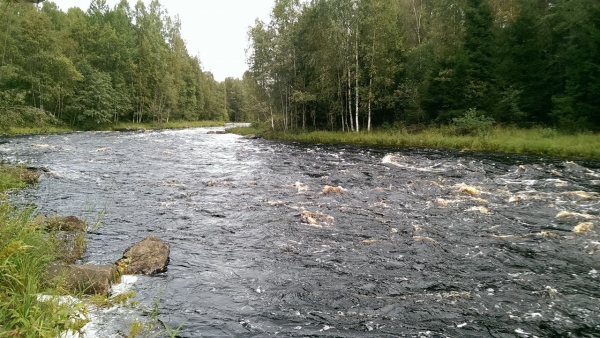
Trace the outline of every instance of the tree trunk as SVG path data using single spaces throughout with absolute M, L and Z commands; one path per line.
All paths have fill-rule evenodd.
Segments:
M 302 130 L 305 131 L 306 127 L 306 108 L 304 103 L 303 102 L 302 109 Z
M 345 125 L 344 112 L 345 108 L 343 100 L 342 89 L 342 82 L 341 77 L 338 72 L 338 95 L 340 103 L 341 109 L 341 118 L 342 132 L 345 132 Z
M 369 81 L 369 86 L 368 105 L 368 114 L 367 131 L 370 132 L 371 130 L 371 111 L 372 93 L 372 75 Z
M 359 132 L 359 68 L 358 45 L 358 26 L 356 27 L 355 38 L 355 60 L 356 64 L 355 75 L 355 106 L 356 126 L 356 132 Z
M 415 17 L 415 31 L 417 39 L 418 46 L 421 46 L 422 41 L 421 32 L 421 25 L 423 9 L 423 0 L 420 0 L 420 9 L 418 14 L 415 2 L 415 0 L 412 0 L 412 5 L 413 13 Z M 418 68 L 421 69 L 421 49 L 419 49 L 418 56 Z
M 284 131 L 287 131 L 288 122 L 287 113 L 285 107 L 284 96 L 282 90 L 280 90 L 281 109 L 283 110 L 283 115 Z
M 274 120 L 272 107 L 270 94 L 267 94 L 268 98 L 269 105 L 269 109 L 271 122 L 271 127 L 273 131 L 274 129 Z
M 420 8 L 421 6 L 419 13 L 417 13 L 416 4 L 415 5 L 415 0 L 412 0 L 412 5 L 413 13 L 415 17 L 415 31 L 417 39 L 418 47 L 419 45 L 420 47 L 422 38 L 421 37 L 421 20 L 423 11 L 422 6 L 422 0 L 420 0 Z
M 10 32 L 9 28 L 11 27 L 10 18 L 8 22 L 7 21 L 7 26 L 6 33 L 5 37 L 3 50 L 2 61 L 1 66 L 4 67 L 4 64 L 6 52 L 7 40 L 10 33 Z M 0 75 L 0 81 L 2 78 L 0 73 Z M 8 7 L 8 4 L 7 5 Z M 5 10 L 6 12 L 6 9 Z
M 371 114 L 372 92 L 372 86 L 374 71 L 374 65 L 375 43 L 375 29 L 373 32 L 372 46 L 371 61 L 370 75 L 369 82 L 368 104 L 368 114 L 367 131 L 370 132 L 371 130 Z
M 348 106 L 348 110 L 350 126 L 350 130 L 354 131 L 354 124 L 352 116 L 352 103 L 351 82 L 351 72 L 350 67 L 348 62 L 348 69 L 347 90 L 348 90 L 347 94 Z

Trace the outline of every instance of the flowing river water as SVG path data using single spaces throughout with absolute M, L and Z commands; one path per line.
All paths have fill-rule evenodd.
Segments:
M 167 273 L 141 278 L 132 286 L 141 307 L 158 306 L 159 319 L 170 327 L 181 326 L 179 337 L 535 337 L 600 337 L 600 194 L 600 162 L 422 149 L 389 149 L 343 146 L 308 145 L 244 139 L 235 135 L 208 135 L 209 128 L 173 131 L 82 133 L 20 137 L 0 146 L 0 155 L 6 160 L 50 169 L 36 186 L 13 195 L 18 202 L 36 204 L 39 213 L 84 216 L 91 222 L 103 215 L 101 226 L 88 232 L 88 250 L 84 261 L 104 264 L 116 261 L 127 247 L 153 233 L 171 244 L 171 258 Z M 136 314 L 120 309 L 107 314 L 98 337 L 119 337 Z M 323 194 L 326 184 L 344 189 Z

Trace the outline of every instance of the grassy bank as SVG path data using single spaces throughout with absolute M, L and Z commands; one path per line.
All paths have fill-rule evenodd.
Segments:
M 31 184 L 36 183 L 39 175 L 35 170 L 29 170 L 25 168 L 21 167 L 17 167 L 6 165 L 0 165 L 0 195 L 6 191 L 12 189 L 24 188 L 27 184 Z
M 453 129 L 441 127 L 443 128 L 430 128 L 412 134 L 406 131 L 377 131 L 366 133 L 317 131 L 311 132 L 265 132 L 261 135 L 268 139 L 316 143 L 369 145 L 376 146 L 410 147 L 442 148 L 513 154 L 524 154 L 573 158 L 591 158 L 600 159 L 600 135 L 591 133 L 584 133 L 571 135 L 559 133 L 551 129 L 536 128 L 532 129 L 526 129 L 495 127 L 484 135 L 475 136 L 465 135 L 456 135 Z M 235 128 L 230 131 L 240 134 L 259 132 L 248 128 Z
M 254 127 L 233 127 L 235 128 L 231 128 L 227 129 L 228 132 L 244 136 L 248 135 L 257 134 L 262 134 L 262 131 Z
M 100 125 L 90 129 L 100 131 L 137 130 L 141 129 L 150 130 L 175 129 L 197 128 L 206 127 L 219 127 L 223 126 L 225 122 L 221 121 L 175 121 L 177 122 L 161 123 L 143 123 L 137 124 L 125 122 L 115 123 L 117 124 Z
M 39 227 L 31 223 L 31 209 L 20 210 L 16 209 L 7 201 L 5 193 L 8 189 L 20 188 L 34 180 L 30 170 L 23 168 L 2 166 L 0 170 L 0 337 L 57 337 L 62 332 L 69 330 L 78 331 L 86 322 L 76 316 L 78 309 L 71 304 L 60 304 L 54 301 L 39 301 L 38 294 L 52 295 L 59 293 L 53 285 L 46 285 L 43 280 L 46 273 L 48 264 L 55 259 L 55 249 L 48 237 Z
M 73 132 L 81 130 L 106 131 L 137 130 L 143 129 L 144 130 L 180 129 L 192 128 L 211 127 L 219 127 L 224 125 L 224 121 L 175 121 L 177 122 L 161 123 L 131 123 L 123 122 L 112 124 L 98 125 L 87 128 L 80 128 L 61 125 L 53 125 L 26 127 L 11 127 L 6 131 L 0 134 L 10 135 L 8 136 L 23 134 L 48 134 Z
M 64 133 L 73 132 L 77 130 L 68 126 L 62 126 L 48 125 L 46 126 L 22 127 L 11 127 L 7 130 L 1 133 L 2 134 L 10 136 L 22 134 L 45 134 Z

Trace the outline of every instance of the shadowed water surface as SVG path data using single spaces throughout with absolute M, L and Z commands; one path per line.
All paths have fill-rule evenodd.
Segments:
M 155 299 L 159 299 L 160 319 L 172 328 L 184 323 L 179 333 L 181 337 L 279 336 L 306 337 L 550 337 L 592 337 L 600 335 L 600 294 L 598 272 L 600 268 L 600 195 L 600 163 L 419 149 L 385 149 L 295 144 L 243 139 L 235 135 L 206 135 L 207 129 L 137 133 L 81 133 L 16 138 L 0 146 L 2 158 L 50 168 L 38 185 L 15 196 L 19 201 L 35 203 L 43 213 L 75 214 L 93 220 L 105 209 L 102 226 L 90 233 L 86 261 L 113 263 L 127 247 L 152 233 L 171 243 L 171 261 L 167 273 L 139 279 L 134 288 L 142 305 L 151 308 Z M 102 328 L 103 336 L 116 336 L 128 323 L 118 322 Z M 343 193 L 321 193 L 326 185 L 343 187 Z M 574 228 L 582 224 L 591 231 L 575 233 Z M 307 212 L 317 218 L 316 223 L 300 216 Z M 326 215 L 333 217 L 333 222 L 317 222 Z

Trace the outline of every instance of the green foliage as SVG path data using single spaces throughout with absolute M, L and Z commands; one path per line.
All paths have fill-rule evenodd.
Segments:
M 163 123 L 174 121 L 197 121 L 201 119 L 227 120 L 225 89 L 212 76 L 201 69 L 200 60 L 189 55 L 180 33 L 181 22 L 167 16 L 159 1 L 153 1 L 147 6 L 140 1 L 131 9 L 127 1 L 121 2 L 111 9 L 105 1 L 94 0 L 86 13 L 76 7 L 66 12 L 59 11 L 54 3 L 45 0 L 41 11 L 31 4 L 9 1 L 3 2 L 3 19 L 0 23 L 0 127 L 4 132 L 15 127 L 36 128 L 61 124 L 87 129 L 121 121 Z
M 276 2 L 271 21 L 267 23 L 258 21 L 250 31 L 250 73 L 255 85 L 253 98 L 262 102 L 253 106 L 263 111 L 258 118 L 271 124 L 272 129 L 307 129 L 307 124 L 316 129 L 354 131 L 362 124 L 378 126 L 400 122 L 407 124 L 451 123 L 458 113 L 472 107 L 487 112 L 495 121 L 508 124 L 556 126 L 562 130 L 600 130 L 600 63 L 600 2 L 585 0 L 561 0 L 551 3 L 542 1 L 442 0 L 375 0 L 371 1 L 327 0 L 299 3 L 291 0 Z
M 453 124 L 458 135 L 465 135 L 484 136 L 490 131 L 492 126 L 493 126 L 494 120 L 482 114 L 478 113 L 477 109 L 471 108 L 466 111 L 462 117 L 453 118 Z
M 552 126 L 571 132 L 600 129 L 600 21 L 600 2 L 585 0 L 530 1 L 458 0 L 374 0 L 370 1 L 332 0 L 308 1 L 276 0 L 270 22 L 257 21 L 249 31 L 248 71 L 241 79 L 228 79 L 220 84 L 209 72 L 202 71 L 199 59 L 188 55 L 178 19 L 167 16 L 159 1 L 138 2 L 131 7 L 126 0 L 111 8 L 105 1 L 94 0 L 87 13 L 77 8 L 64 13 L 48 0 L 41 8 L 8 0 L 0 27 L 0 128 L 67 125 L 77 128 L 96 128 L 114 123 L 162 123 L 200 120 L 266 122 L 275 130 L 311 130 L 322 129 L 352 131 L 396 123 L 412 124 L 451 123 L 457 112 L 475 108 L 486 112 L 499 123 Z
M 46 127 L 48 128 L 59 123 L 56 118 L 45 111 L 34 107 L 20 106 L 0 106 L 0 132 L 10 133 L 11 127 L 40 126 Z
M 129 331 L 127 338 L 133 338 L 137 337 L 141 334 L 142 334 L 145 327 L 145 324 L 139 321 L 135 320 L 130 324 Z
M 80 66 L 80 70 L 85 78 L 75 91 L 75 97 L 67 109 L 76 122 L 76 124 L 85 126 L 101 124 L 110 122 L 113 116 L 113 100 L 115 93 L 111 83 L 110 75 L 92 68 L 89 64 L 85 63 Z
M 163 322 L 164 328 L 167 334 L 170 338 L 176 338 L 179 331 L 183 326 L 185 323 L 185 322 L 180 324 L 177 328 L 173 328 L 169 327 L 166 323 Z
M 108 297 L 105 295 L 94 295 L 88 299 L 88 303 L 100 308 L 108 308 L 119 305 L 123 305 L 128 304 L 137 305 L 136 301 L 131 300 L 135 295 L 134 290 L 129 292 L 123 293 L 112 297 Z

